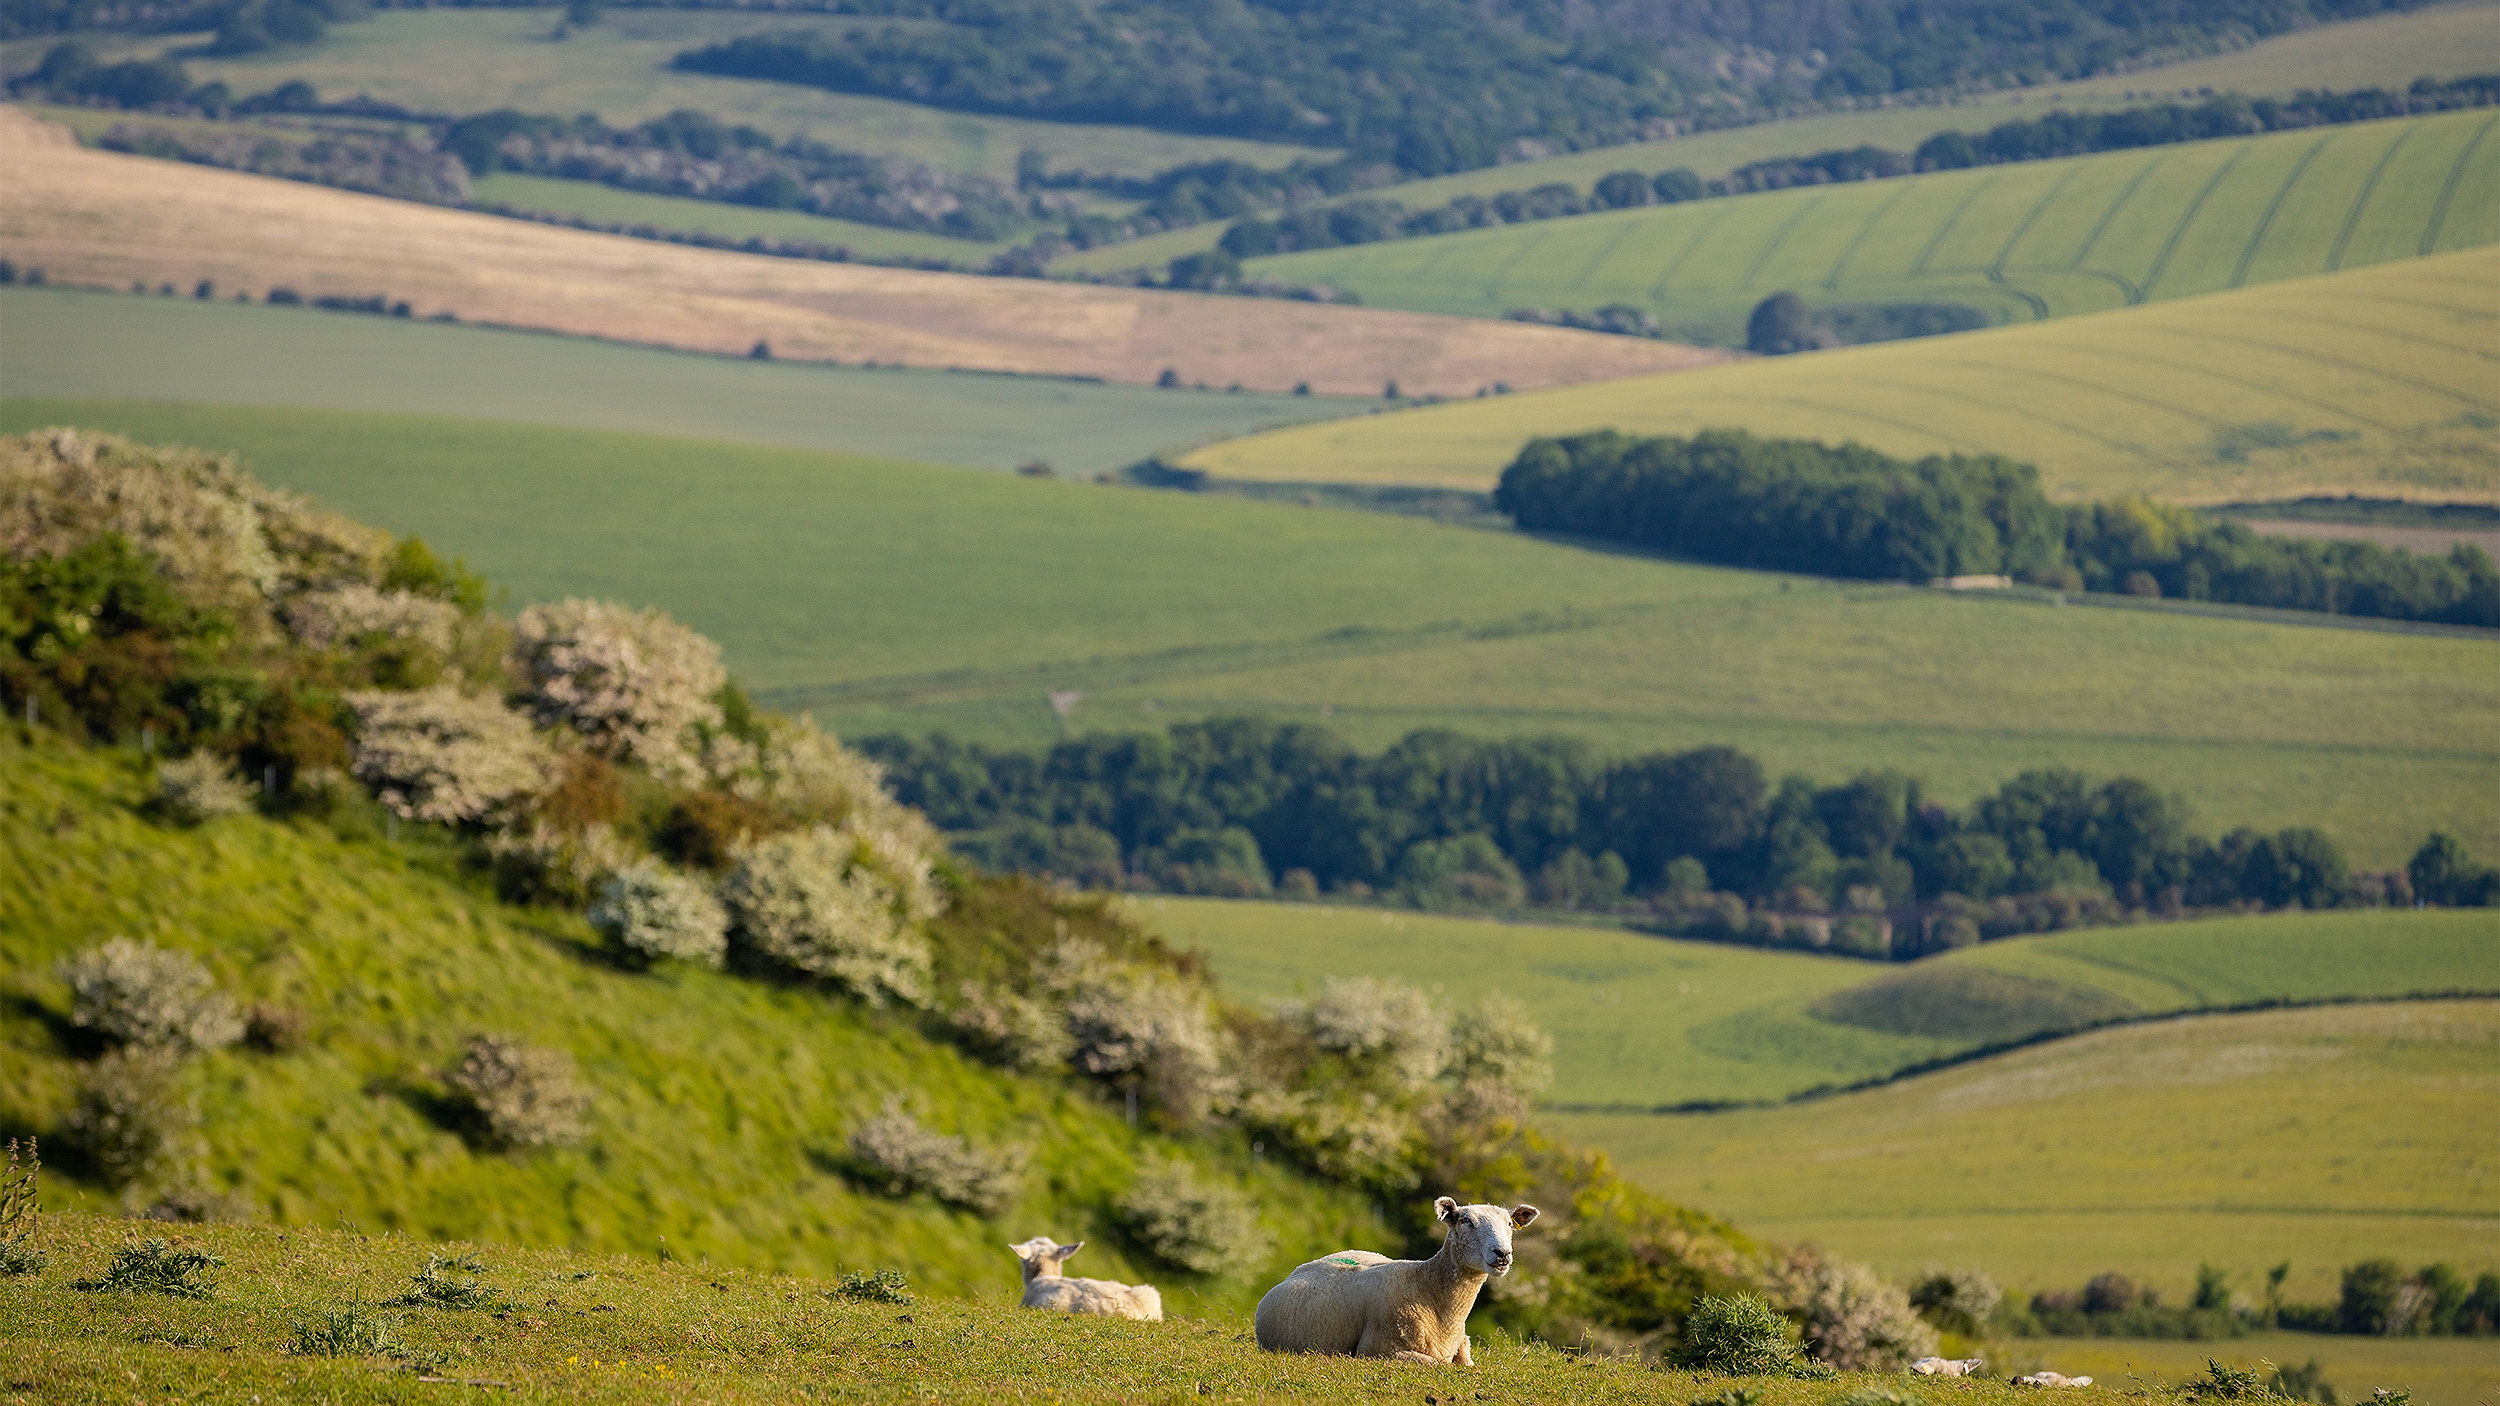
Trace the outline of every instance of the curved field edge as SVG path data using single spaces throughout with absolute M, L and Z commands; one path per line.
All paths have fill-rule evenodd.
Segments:
M 1527 438 L 1607 427 L 1647 434 L 1686 434 L 1712 426 L 1867 445 L 1898 455 L 1995 452 L 2037 464 L 2051 496 L 2068 499 L 2136 494 L 2191 504 L 2350 493 L 2424 500 L 2500 502 L 2500 403 L 2492 372 L 2500 357 L 2500 318 L 2487 293 L 2500 278 L 2500 249 L 2484 248 L 2044 323 L 1745 362 L 1686 373 L 1439 406 L 1364 420 L 1275 431 L 1198 449 L 1181 462 L 1220 478 L 1488 489 Z
M 1783 1107 L 1710 1113 L 1555 1115 L 1557 1127 L 1611 1151 L 1625 1171 L 1652 1189 L 1906 1273 L 1929 1259 L 1986 1266 L 2012 1289 L 2073 1288 L 2105 1269 L 2132 1274 L 2172 1295 L 2187 1287 L 2200 1260 L 2223 1265 L 2237 1291 L 2257 1297 L 2266 1267 L 2290 1259 L 2293 1298 L 2332 1299 L 2340 1265 L 2379 1255 L 2493 1268 L 2500 1161 L 2481 1132 L 2500 1080 L 2500 1002 L 2486 997 L 2202 1015 L 2090 1032 L 1863 1091 Z
M 1652 1112 L 1687 1106 L 1770 1105 L 1898 1080 L 2104 1025 L 2163 1020 L 2198 1011 L 2500 992 L 2500 912 L 2367 910 L 2209 919 L 2011 938 L 1903 964 L 1652 937 L 1610 928 L 1517 923 L 1348 906 L 1259 903 L 1159 896 L 1129 899 L 1129 912 L 1178 947 L 1200 949 L 1231 992 L 1265 1002 L 1296 998 L 1331 976 L 1397 976 L 1457 1002 L 1500 991 L 1519 999 L 1555 1038 L 1557 1080 L 1547 1105 L 1558 1112 Z M 1944 1033 L 1851 1023 L 1819 1013 L 1834 1003 L 1895 995 L 1905 986 L 1940 991 L 1962 1018 Z M 2030 1009 L 1996 1006 L 1955 978 L 1972 973 L 2000 975 L 2087 998 L 2073 1025 L 2024 1025 Z
M 927 1290 L 1001 1297 L 1020 1282 L 1007 1241 L 1038 1232 L 1088 1240 L 1096 1274 L 1161 1282 L 1174 1312 L 1247 1309 L 1254 1292 L 1247 1280 L 1198 1281 L 1152 1268 L 1119 1235 L 1108 1206 L 1147 1155 L 1172 1152 L 1254 1198 L 1283 1267 L 1333 1248 L 1371 1223 L 1365 1195 L 1312 1183 L 1228 1144 L 1179 1144 L 1132 1129 L 1102 1094 L 1077 1083 L 1002 1075 L 922 1036 L 910 1019 L 799 990 L 681 966 L 640 975 L 616 969 L 578 914 L 511 908 L 439 871 L 451 861 L 419 840 L 346 842 L 321 829 L 242 816 L 178 831 L 139 818 L 145 769 L 136 752 L 67 751 L 0 740 L 0 1127 L 12 1136 L 57 1128 L 76 1079 L 54 962 L 111 936 L 136 937 L 195 954 L 239 1001 L 296 1009 L 310 1020 L 304 1048 L 281 1056 L 223 1050 L 191 1066 L 218 1191 L 285 1225 L 341 1223 L 419 1236 L 573 1248 L 820 1275 L 899 1264 Z M 518 1157 L 477 1151 L 429 1115 L 433 1076 L 479 1031 L 510 1034 L 575 1055 L 594 1098 L 585 1145 Z M 856 1189 L 841 1173 L 846 1133 L 892 1094 L 939 1130 L 1031 1154 L 1025 1196 L 1000 1223 L 920 1199 L 897 1202 Z M 96 1206 L 92 1191 L 48 1177 L 46 1204 Z

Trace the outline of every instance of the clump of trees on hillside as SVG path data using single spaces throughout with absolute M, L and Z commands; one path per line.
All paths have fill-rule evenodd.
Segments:
M 1992 574 L 2059 588 L 2500 628 L 2500 572 L 2480 549 L 2463 543 L 2442 557 L 2366 543 L 2261 537 L 2244 525 L 2137 498 L 2059 507 L 2046 500 L 2033 467 L 1994 455 L 1900 459 L 1859 445 L 1760 437 L 1738 430 L 1712 430 L 1690 437 L 1634 437 L 1611 430 L 1530 441 L 1503 473 L 1493 501 L 1524 529 L 1599 537 L 1727 564 L 1910 582 Z
M 2159 1292 L 2115 1271 L 2096 1275 L 2078 1290 L 2044 1290 L 2024 1302 L 2007 1300 L 1981 1323 L 1987 1331 L 2017 1336 L 2214 1339 L 2276 1329 L 2389 1337 L 2500 1335 L 2500 1274 L 2487 1271 L 2474 1278 L 2443 1261 L 2408 1272 L 2394 1259 L 2376 1258 L 2343 1267 L 2336 1302 L 2321 1304 L 2286 1303 L 2281 1290 L 2291 1265 L 2281 1264 L 2270 1270 L 2261 1301 L 2233 1291 L 2223 1268 L 2201 1265 L 2194 1290 L 2187 1303 L 2166 1303 Z
M 2500 879 L 2445 835 L 2432 835 L 2405 872 L 2356 874 L 2331 839 L 2312 827 L 2197 835 L 2185 804 L 2140 778 L 2093 779 L 2058 768 L 2023 773 L 1959 812 L 1932 801 L 1914 778 L 1878 771 L 1829 786 L 1794 776 L 1773 781 L 1754 758 L 1727 746 L 1614 758 L 1567 738 L 1486 741 L 1427 730 L 1369 756 L 1320 726 L 1231 718 L 1176 725 L 1163 732 L 1080 737 L 1039 752 L 989 748 L 944 737 L 870 737 L 860 745 L 886 765 L 900 796 L 952 833 L 957 850 L 983 865 L 1099 886 L 1245 897 L 1344 898 L 1449 910 L 1499 911 L 1528 905 L 1623 914 L 1684 935 L 1901 958 L 2023 932 L 2222 910 L 2487 903 L 2500 896 Z

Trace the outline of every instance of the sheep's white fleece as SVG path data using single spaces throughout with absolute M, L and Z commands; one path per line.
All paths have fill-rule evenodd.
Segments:
M 1152 1285 L 1128 1285 L 1106 1280 L 1064 1277 L 1060 1269 L 1065 1260 L 1084 1246 L 1083 1241 L 1061 1247 L 1050 1237 L 1039 1237 L 1009 1248 L 1020 1260 L 1025 1283 L 1021 1307 L 1121 1317 L 1158 1322 L 1163 1317 L 1159 1291 Z
M 1461 1206 L 1447 1196 L 1436 1201 L 1436 1216 L 1450 1226 L 1441 1249 L 1429 1260 L 1395 1260 L 1369 1251 L 1345 1251 L 1303 1264 L 1261 1299 L 1254 1318 L 1257 1341 L 1266 1350 L 1347 1355 L 1434 1364 L 1473 1365 L 1465 1322 L 1487 1277 L 1507 1273 L 1513 1260 L 1511 1231 L 1536 1219 L 1536 1207 Z

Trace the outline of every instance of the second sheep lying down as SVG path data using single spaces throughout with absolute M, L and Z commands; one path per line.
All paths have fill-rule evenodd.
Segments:
M 1159 1322 L 1163 1316 L 1159 1291 L 1151 1285 L 1128 1285 L 1106 1280 L 1063 1277 L 1061 1265 L 1087 1242 L 1059 1246 L 1052 1237 L 1038 1237 L 1008 1247 L 1020 1260 L 1025 1285 L 1021 1307 L 1113 1316 Z

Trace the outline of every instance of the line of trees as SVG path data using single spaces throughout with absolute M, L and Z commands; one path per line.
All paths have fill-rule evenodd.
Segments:
M 2364 542 L 2268 538 L 2234 522 L 2136 499 L 2060 507 L 2047 502 L 2034 467 L 1993 455 L 1899 459 L 1856 444 L 1761 438 L 1739 430 L 1710 430 L 1695 436 L 1644 438 L 1611 431 L 1532 440 L 1504 472 L 1493 501 L 1523 529 L 1605 538 L 1726 564 L 1862 578 L 1922 581 L 1955 576 L 2000 575 L 2051 587 L 2500 628 L 2500 573 L 2481 549 L 2463 543 L 2441 557 Z
M 2213 909 L 2494 903 L 2500 880 L 2447 837 L 2434 835 L 2403 874 L 2356 874 L 2330 838 L 2311 828 L 2198 836 L 2183 802 L 2134 777 L 2095 782 L 2065 769 L 2026 772 L 1960 812 L 1933 802 L 1913 778 L 1875 771 L 1829 787 L 1795 775 L 1772 782 L 1756 759 L 1727 746 L 1613 759 L 1568 738 L 1480 739 L 1422 730 L 1370 757 L 1325 728 L 1251 718 L 1178 724 L 1163 732 L 1088 736 L 1041 751 L 992 749 L 940 735 L 868 737 L 859 747 L 885 765 L 899 797 L 950 832 L 957 851 L 993 870 L 1047 874 L 1085 884 L 1243 897 L 1332 895 L 1442 909 L 1502 910 L 1531 905 L 1622 914 L 1695 936 L 1903 957 L 2013 933 Z

